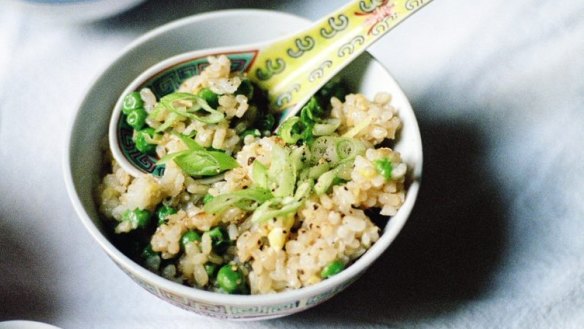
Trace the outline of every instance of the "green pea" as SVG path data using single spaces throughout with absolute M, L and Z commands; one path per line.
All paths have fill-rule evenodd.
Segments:
M 246 130 L 241 133 L 241 137 L 243 138 L 248 135 L 251 135 L 255 137 L 261 137 L 261 132 L 257 129 L 249 129 L 247 130 Z
M 213 108 L 217 108 L 219 106 L 219 102 L 218 100 L 219 96 L 208 88 L 204 88 L 199 91 L 197 95 L 198 96 L 207 102 L 208 105 Z
M 128 210 L 123 213 L 122 218 L 123 220 L 127 220 L 131 222 L 134 227 L 141 228 L 146 228 L 150 224 L 151 218 L 151 213 L 147 210 L 137 208 L 133 210 Z
M 253 98 L 254 88 L 251 82 L 247 79 L 243 79 L 241 83 L 237 89 L 235 93 L 238 95 L 244 95 L 249 99 Z
M 210 278 L 216 277 L 215 276 L 217 271 L 218 265 L 209 262 L 204 265 L 205 270 Z
M 392 176 L 392 174 L 393 166 L 390 160 L 386 158 L 382 158 L 382 159 L 375 160 L 374 164 L 376 169 L 386 180 L 390 180 Z
M 156 148 L 156 144 L 151 144 L 147 141 L 154 137 L 155 131 L 153 128 L 149 127 L 135 132 L 133 140 L 137 149 L 141 152 L 146 154 L 153 153 Z
M 149 269 L 153 271 L 158 271 L 161 263 L 161 259 L 160 254 L 154 251 L 153 250 L 151 244 L 148 244 L 143 250 L 140 256 L 141 256 L 142 259 L 144 263 L 143 264 Z
M 147 116 L 147 112 L 142 108 L 138 108 L 133 110 L 128 114 L 127 113 L 126 121 L 130 126 L 136 130 L 140 130 L 144 127 L 146 118 Z
M 142 100 L 139 92 L 133 92 L 124 97 L 122 108 L 122 112 L 127 115 L 133 110 L 143 107 L 143 100 Z
M 213 240 L 224 240 L 226 235 L 225 234 L 224 230 L 219 226 L 217 226 L 213 228 L 208 232 L 210 236 Z
M 235 265 L 231 264 L 227 264 L 220 268 L 217 274 L 217 283 L 222 290 L 230 294 L 240 292 L 244 288 L 245 284 L 244 276 L 240 269 Z
M 212 240 L 212 247 L 214 251 L 218 254 L 222 254 L 226 251 L 230 244 L 229 240 L 228 239 L 227 234 L 223 228 L 218 226 L 213 228 L 212 228 L 208 233 Z
M 201 235 L 197 232 L 192 230 L 187 232 L 181 237 L 180 243 L 182 248 L 184 249 L 186 245 L 187 244 L 191 242 L 200 241 L 201 241 Z
M 149 244 L 143 249 L 141 256 L 143 259 L 147 259 L 153 257 L 158 256 L 158 253 L 154 251 L 153 252 L 152 246 L 153 245 Z
M 325 279 L 329 278 L 339 273 L 344 270 L 345 266 L 344 263 L 339 260 L 336 260 L 332 262 L 325 266 L 321 272 L 321 276 L 324 280 Z
M 210 194 L 206 194 L 203 198 L 203 204 L 207 204 L 209 202 L 214 199 L 214 196 Z
M 150 224 L 151 218 L 151 214 L 149 211 L 141 209 L 136 209 L 134 212 L 138 228 L 145 228 Z
M 318 92 L 319 98 L 324 101 L 328 102 L 333 96 L 344 102 L 345 95 L 347 94 L 347 88 L 342 80 L 331 80 L 325 84 Z
M 261 131 L 272 131 L 274 127 L 275 123 L 275 118 L 273 114 L 269 113 L 268 113 L 259 121 L 258 126 Z
M 176 209 L 170 206 L 164 204 L 158 208 L 156 213 L 158 220 L 158 225 L 161 225 L 166 223 L 167 219 L 168 216 L 176 213 L 177 211 Z

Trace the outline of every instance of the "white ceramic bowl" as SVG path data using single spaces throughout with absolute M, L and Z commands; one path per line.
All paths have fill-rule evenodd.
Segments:
M 217 318 L 238 319 L 265 319 L 283 316 L 303 310 L 325 301 L 355 281 L 388 247 L 403 227 L 413 207 L 419 188 L 422 169 L 422 150 L 419 130 L 414 114 L 406 97 L 386 69 L 368 54 L 364 54 L 342 72 L 352 91 L 361 92 L 372 98 L 377 91 L 387 91 L 393 95 L 393 104 L 399 111 L 403 124 L 395 149 L 399 151 L 410 168 L 405 203 L 395 216 L 389 220 L 380 239 L 359 260 L 337 275 L 312 286 L 282 293 L 250 296 L 228 295 L 205 291 L 181 285 L 158 276 L 135 263 L 118 250 L 108 239 L 99 217 L 92 193 L 98 183 L 101 160 L 100 141 L 107 135 L 109 119 L 115 102 L 129 83 L 150 66 L 171 56 L 192 50 L 250 43 L 271 39 L 306 26 L 310 22 L 299 17 L 271 11 L 255 10 L 230 10 L 193 16 L 163 26 L 145 35 L 130 45 L 97 79 L 88 91 L 78 110 L 70 127 L 64 163 L 64 173 L 70 198 L 82 222 L 97 242 L 119 267 L 140 285 L 155 295 L 173 304 L 196 313 Z
M 105 18 L 121 13 L 141 3 L 146 0 L 7 0 L 21 7 L 26 14 L 31 14 L 36 18 L 42 18 L 46 20 L 58 22 L 87 22 Z

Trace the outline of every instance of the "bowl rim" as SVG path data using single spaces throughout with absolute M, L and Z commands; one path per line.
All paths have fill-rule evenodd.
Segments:
M 396 215 L 391 217 L 391 220 L 400 219 L 392 231 L 384 231 L 378 240 L 361 256 L 339 274 L 313 285 L 292 290 L 270 294 L 256 295 L 230 295 L 212 292 L 183 285 L 164 278 L 148 270 L 132 260 L 124 254 L 100 231 L 84 208 L 77 191 L 72 169 L 73 134 L 80 114 L 80 109 L 84 107 L 87 100 L 87 95 L 99 80 L 103 78 L 111 67 L 138 46 L 157 36 L 171 31 L 177 28 L 207 20 L 233 16 L 258 14 L 267 15 L 280 15 L 289 19 L 303 20 L 308 24 L 310 20 L 299 16 L 279 11 L 262 9 L 230 9 L 202 13 L 182 18 L 162 25 L 140 36 L 123 49 L 118 56 L 105 67 L 90 83 L 86 89 L 84 95 L 69 121 L 66 132 L 66 142 L 62 168 L 68 195 L 78 217 L 93 238 L 113 261 L 125 272 L 129 272 L 142 280 L 174 294 L 194 300 L 198 302 L 236 306 L 258 305 L 257 306 L 280 304 L 299 300 L 338 288 L 343 288 L 352 282 L 384 252 L 397 236 L 407 221 L 415 203 L 421 182 L 423 156 L 420 131 L 415 116 L 411 116 L 416 128 L 415 144 L 418 144 L 416 158 L 419 162 L 412 172 L 413 178 L 407 191 L 406 200 Z M 403 98 L 408 111 L 413 112 L 408 99 L 397 82 L 381 62 L 367 52 L 374 62 L 380 65 L 395 84 L 396 88 L 392 95 Z M 308 306 L 300 305 L 303 309 Z

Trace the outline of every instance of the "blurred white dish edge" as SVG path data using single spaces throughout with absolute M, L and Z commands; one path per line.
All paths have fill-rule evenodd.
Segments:
M 10 4 L 25 13 L 32 15 L 32 18 L 45 20 L 50 22 L 71 23 L 76 23 L 89 22 L 114 16 L 130 9 L 145 1 L 146 0 L 80 0 L 56 1 L 18 0 L 5 0 Z
M 61 328 L 57 327 L 44 323 L 34 321 L 18 320 L 13 320 L 15 321 L 10 321 L 0 322 L 0 329 L 59 329 Z

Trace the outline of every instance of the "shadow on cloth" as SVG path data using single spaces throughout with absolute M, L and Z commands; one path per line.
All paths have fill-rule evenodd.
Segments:
M 18 238 L 13 230 L 3 221 L 6 216 L 0 215 L 0 247 L 2 258 L 0 262 L 0 321 L 21 319 L 34 320 L 41 320 L 49 318 L 56 312 L 54 302 L 55 298 L 50 293 L 55 277 L 50 275 L 50 260 L 39 258 L 43 254 L 42 247 L 38 246 L 40 232 L 30 232 L 26 238 Z
M 363 276 L 343 292 L 317 307 L 296 315 L 273 321 L 276 325 L 291 326 L 304 322 L 326 326 L 372 323 L 397 323 L 435 317 L 454 311 L 466 302 L 488 293 L 506 246 L 506 222 L 504 212 L 504 200 L 487 169 L 486 156 L 486 146 L 482 142 L 479 130 L 472 125 L 454 120 L 442 122 L 431 120 L 425 121 L 419 117 L 424 149 L 424 166 L 422 184 L 416 205 L 408 222 L 391 246 Z M 414 108 L 432 108 L 431 104 L 415 104 Z

